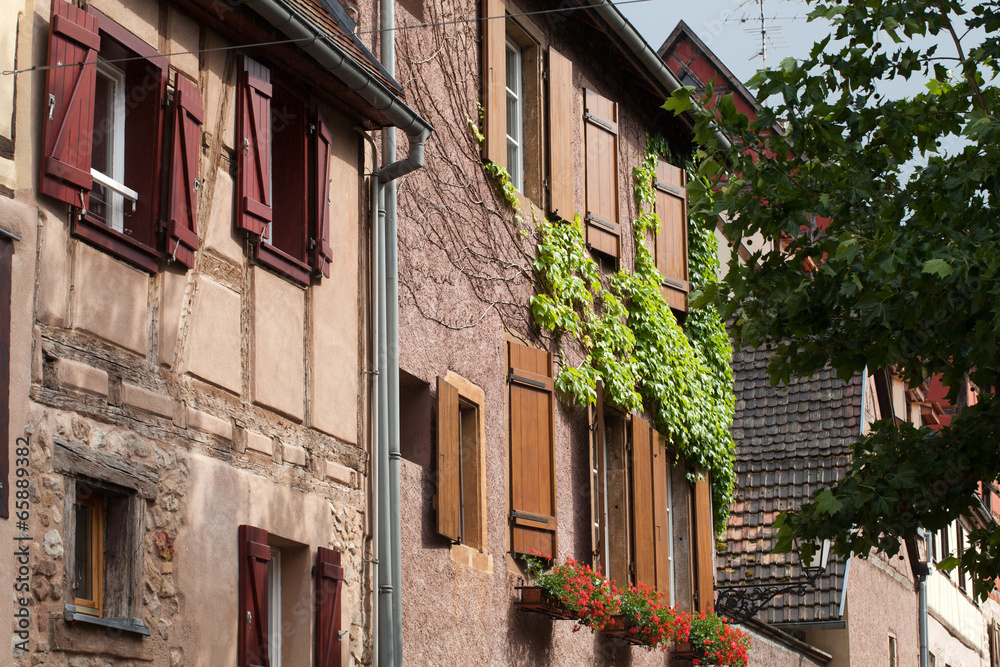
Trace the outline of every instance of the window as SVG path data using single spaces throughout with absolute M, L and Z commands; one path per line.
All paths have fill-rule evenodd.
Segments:
M 303 90 L 272 80 L 270 68 L 244 55 L 241 62 L 237 116 L 238 134 L 237 166 L 240 174 L 237 184 L 237 226 L 249 232 L 257 261 L 300 284 L 308 285 L 313 277 L 328 276 L 332 250 L 329 244 L 329 192 L 331 137 L 328 123 L 320 109 L 311 110 Z M 280 187 L 276 187 L 271 175 L 281 174 Z
M 510 453 L 510 501 L 511 551 L 516 554 L 530 554 L 535 551 L 552 556 L 556 556 L 556 504 L 553 431 L 554 403 L 551 354 L 544 350 L 539 350 L 508 342 L 508 394 Z
M 889 667 L 897 667 L 898 663 L 897 647 L 896 642 L 896 638 L 892 635 L 888 635 Z
M 70 205 L 74 210 L 71 233 L 150 273 L 157 272 L 162 258 L 192 266 L 197 245 L 196 215 L 197 159 L 200 150 L 201 98 L 196 86 L 179 75 L 169 92 L 167 58 L 96 10 L 83 10 L 63 0 L 53 0 L 43 117 L 43 146 L 40 191 Z M 161 206 L 161 195 L 165 186 L 168 194 L 166 211 Z M 81 67 L 58 67 L 62 63 L 83 63 Z M 166 112 L 168 98 L 171 120 Z
M 238 527 L 239 589 L 238 667 L 272 667 L 313 664 L 311 652 L 315 646 L 315 663 L 320 667 L 340 666 L 343 646 L 341 627 L 341 597 L 344 573 L 339 552 L 319 547 L 313 564 L 308 546 L 269 534 L 265 529 L 245 525 Z M 302 600 L 315 599 L 315 639 L 309 636 L 310 624 L 302 619 Z M 310 593 L 315 571 L 315 592 Z
M 523 132 L 522 59 L 521 48 L 515 41 L 508 37 L 506 41 L 506 116 L 507 168 L 513 184 L 520 191 L 524 190 L 523 171 L 523 155 L 522 136 Z
M 157 474 L 151 467 L 56 438 L 53 459 L 53 469 L 65 475 L 66 497 L 64 507 L 65 580 L 71 583 L 66 595 L 67 620 L 99 625 L 147 635 L 151 633 L 142 621 L 142 596 L 144 577 L 143 535 L 146 502 L 156 497 Z
M 437 461 L 437 531 L 457 543 L 465 544 L 481 551 L 487 550 L 486 538 L 484 464 L 482 445 L 484 436 L 481 408 L 486 398 L 482 390 L 450 372 L 446 378 L 438 378 L 437 393 L 438 456 Z
M 603 391 L 599 386 L 596 406 L 592 414 L 591 466 L 595 563 L 610 578 L 619 582 L 633 581 L 659 590 L 670 598 L 672 573 L 671 468 L 665 440 L 638 414 L 629 419 L 604 405 Z
M 543 132 L 541 108 L 542 86 L 542 52 L 540 48 L 540 34 L 531 24 L 509 16 L 503 0 L 482 0 L 482 16 L 490 18 L 483 22 L 482 80 L 483 84 L 484 135 L 483 158 L 507 169 L 515 187 L 529 200 L 541 203 L 543 194 L 542 155 Z
M 585 167 L 586 241 L 591 249 L 615 260 L 621 256 L 621 236 L 618 207 L 618 104 L 589 89 L 584 89 Z
M 659 219 L 660 226 L 653 239 L 653 253 L 656 267 L 663 277 L 662 293 L 669 306 L 676 311 L 687 312 L 687 294 L 691 291 L 688 280 L 687 205 L 687 194 L 684 188 L 686 175 L 683 169 L 671 165 L 663 160 L 659 160 L 656 168 L 654 185 L 655 195 L 655 211 Z

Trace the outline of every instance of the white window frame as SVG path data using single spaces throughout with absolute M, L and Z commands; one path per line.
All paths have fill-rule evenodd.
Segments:
M 109 79 L 112 85 L 111 124 L 111 152 L 110 161 L 111 173 L 105 173 L 91 167 L 91 176 L 96 183 L 109 191 L 109 195 L 107 203 L 108 213 L 105 224 L 116 231 L 124 233 L 125 200 L 130 201 L 133 212 L 138 197 L 138 193 L 124 185 L 125 169 L 125 131 L 126 109 L 125 89 L 126 81 L 125 72 L 100 58 L 97 64 L 97 75 Z
M 507 168 L 513 184 L 518 191 L 524 191 L 524 166 L 523 121 L 524 110 L 523 95 L 523 51 L 521 45 L 509 36 L 506 39 L 506 101 L 508 114 L 513 101 L 514 114 L 513 125 L 516 136 L 510 135 L 511 119 L 507 117 L 506 132 L 508 163 Z M 512 165 L 511 155 L 512 148 L 515 158 Z M 513 60 L 512 67 L 509 61 Z
M 282 604 L 281 589 L 281 550 L 271 545 L 270 550 L 270 559 L 268 563 L 268 648 L 270 667 L 280 667 L 282 652 Z

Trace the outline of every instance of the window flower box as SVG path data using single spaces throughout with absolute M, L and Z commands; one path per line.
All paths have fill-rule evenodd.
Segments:
M 557 620 L 576 620 L 576 616 L 561 602 L 549 594 L 546 590 L 539 586 L 516 586 L 520 594 L 520 599 L 515 601 L 515 607 L 522 611 L 527 611 L 541 614 Z
M 614 615 L 610 623 L 604 627 L 603 632 L 606 636 L 619 639 L 633 645 L 642 646 L 650 645 L 641 637 L 640 632 L 641 628 L 638 624 L 627 616 L 623 615 Z

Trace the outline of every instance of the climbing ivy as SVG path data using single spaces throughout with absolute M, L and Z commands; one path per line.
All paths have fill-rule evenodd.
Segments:
M 523 221 L 520 212 L 520 202 L 517 190 L 508 171 L 497 163 L 484 159 L 482 164 L 483 170 L 497 188 L 502 199 L 515 213 L 515 219 L 519 224 Z M 476 122 L 466 115 L 467 123 L 476 142 L 481 146 L 485 143 L 485 136 Z M 483 107 L 479 103 L 479 122 L 482 123 L 484 115 Z
M 668 436 L 686 461 L 692 482 L 698 468 L 710 471 L 716 531 L 724 529 L 733 487 L 733 443 L 729 429 L 734 411 L 733 381 L 729 362 L 733 351 L 720 316 L 713 305 L 690 307 L 683 330 L 661 294 L 662 277 L 644 240 L 660 226 L 653 208 L 655 169 L 658 157 L 667 153 L 665 141 L 656 137 L 649 139 L 649 152 L 634 173 L 635 196 L 641 213 L 634 222 L 635 256 L 634 271 L 616 271 L 605 284 L 585 245 L 583 227 L 578 217 L 571 222 L 538 220 L 540 237 L 535 264 L 539 279 L 538 294 L 530 300 L 535 323 L 558 336 L 562 363 L 554 384 L 569 399 L 583 406 L 595 403 L 597 378 L 603 380 L 606 401 L 628 412 L 648 409 L 657 430 Z M 714 221 L 707 206 L 689 209 L 689 278 L 694 291 L 716 280 L 718 265 Z M 567 363 L 564 337 L 576 339 L 585 355 L 578 367 Z

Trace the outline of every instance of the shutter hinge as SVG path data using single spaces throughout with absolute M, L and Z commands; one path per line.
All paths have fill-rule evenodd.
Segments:
M 592 122 L 603 127 L 611 132 L 616 132 L 612 125 L 600 118 L 592 114 L 587 110 L 584 115 L 584 119 Z
M 592 223 L 602 226 L 613 232 L 617 232 L 614 224 L 604 219 L 594 215 L 588 211 L 585 217 L 585 222 Z

